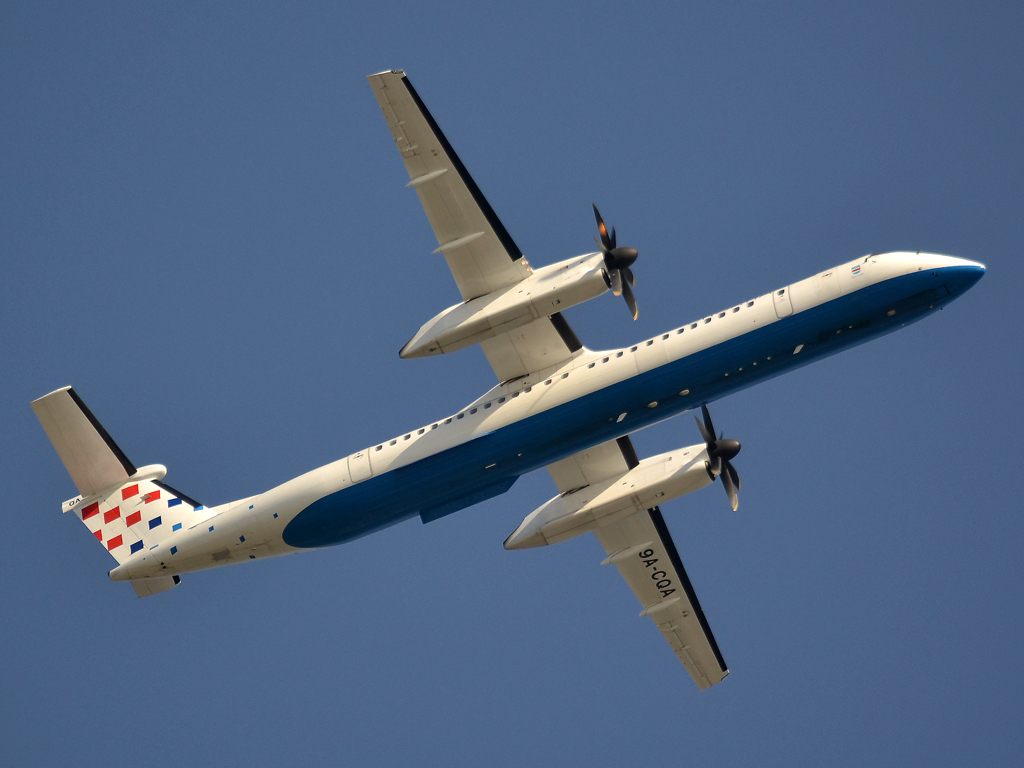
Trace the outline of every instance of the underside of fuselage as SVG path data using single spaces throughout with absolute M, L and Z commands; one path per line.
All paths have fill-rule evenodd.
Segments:
M 965 265 L 923 270 L 882 281 L 765 325 L 484 434 L 405 466 L 401 466 L 322 497 L 302 510 L 283 530 L 284 543 L 297 548 L 323 547 L 343 543 L 420 514 L 425 523 L 507 491 L 518 477 L 604 441 L 614 439 L 902 327 L 942 308 L 980 279 L 983 268 Z

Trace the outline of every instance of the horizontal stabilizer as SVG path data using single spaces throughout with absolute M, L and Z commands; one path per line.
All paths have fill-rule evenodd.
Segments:
M 64 387 L 32 402 L 31 406 L 81 495 L 85 497 L 124 483 L 136 472 L 136 468 L 121 450 L 71 387 Z
M 167 471 L 163 465 L 156 464 L 135 468 L 73 389 L 65 387 L 36 400 L 31 405 L 81 494 L 63 503 L 62 510 L 78 517 L 94 537 L 120 565 L 140 553 L 186 532 L 216 514 L 215 509 L 209 509 L 162 481 Z M 142 597 L 168 590 L 180 581 L 172 570 L 166 577 L 132 582 L 137 594 Z

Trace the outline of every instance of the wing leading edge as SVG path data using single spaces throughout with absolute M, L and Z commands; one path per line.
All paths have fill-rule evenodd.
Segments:
M 602 565 L 614 564 L 637 597 L 643 609 L 639 617 L 650 617 L 701 691 L 725 678 L 729 672 L 659 508 L 655 507 L 596 529 L 594 533 L 607 555 Z M 548 469 L 560 491 L 564 493 L 620 475 L 640 464 L 628 436 L 604 443 L 551 465 Z
M 436 253 L 443 253 L 463 299 L 467 301 L 516 284 L 532 274 L 532 269 L 513 239 L 501 222 L 403 71 L 387 71 L 371 75 L 368 79 L 410 177 L 409 186 L 415 189 L 438 242 Z M 480 344 L 499 381 L 505 382 L 562 363 L 583 347 L 562 316 L 557 313 Z

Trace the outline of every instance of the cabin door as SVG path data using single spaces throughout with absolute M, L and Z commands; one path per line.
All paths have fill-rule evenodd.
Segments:
M 364 450 L 348 457 L 348 465 L 351 480 L 354 484 L 367 479 L 372 476 L 369 454 L 369 450 Z
M 773 293 L 774 308 L 779 319 L 790 316 L 793 312 L 793 308 L 790 294 L 789 286 L 778 290 Z

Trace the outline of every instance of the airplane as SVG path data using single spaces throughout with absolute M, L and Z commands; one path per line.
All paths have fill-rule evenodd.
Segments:
M 373 445 L 258 494 L 209 508 L 163 482 L 168 469 L 158 464 L 135 467 L 72 388 L 62 387 L 30 404 L 80 493 L 61 507 L 74 513 L 117 561 L 108 578 L 131 583 L 140 598 L 177 586 L 182 574 L 341 544 L 417 516 L 425 524 L 506 492 L 521 475 L 546 467 L 559 493 L 523 519 L 503 544 L 509 550 L 546 546 L 592 532 L 640 602 L 640 617 L 650 617 L 701 691 L 721 681 L 730 673 L 664 520 L 660 505 L 719 481 L 736 511 L 741 483 L 733 463 L 741 444 L 716 430 L 707 403 L 903 327 L 937 311 L 972 287 L 986 272 L 982 264 L 962 258 L 919 252 L 878 253 L 860 257 L 623 348 L 595 351 L 583 346 L 561 312 L 609 292 L 623 297 L 634 320 L 638 312 L 632 270 L 638 251 L 618 244 L 595 205 L 598 251 L 533 269 L 481 192 L 403 71 L 392 70 L 368 78 L 418 196 L 463 299 L 424 324 L 399 353 L 402 359 L 441 355 L 479 344 L 499 383 L 459 411 Z M 631 445 L 630 433 L 696 408 L 700 442 L 642 460 Z

